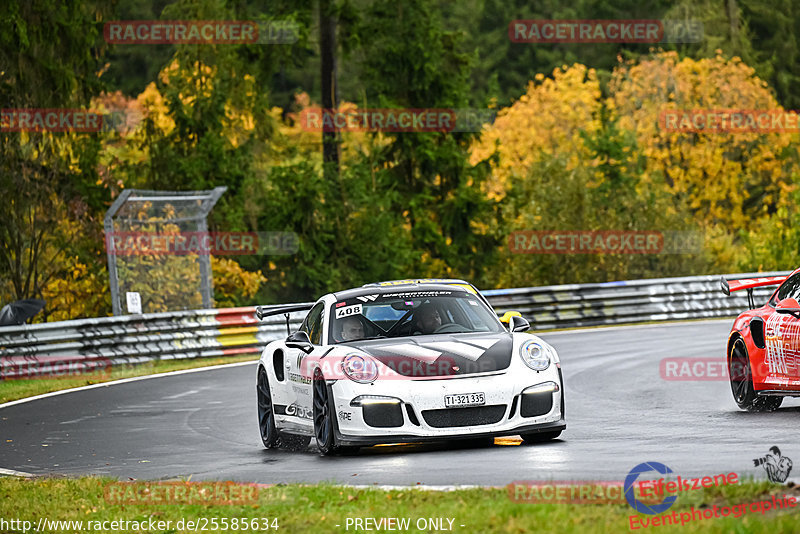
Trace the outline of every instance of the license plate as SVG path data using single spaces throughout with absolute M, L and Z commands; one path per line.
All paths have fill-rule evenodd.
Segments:
M 458 407 L 479 406 L 485 404 L 485 394 L 481 392 L 476 393 L 461 394 L 449 395 L 445 395 L 444 398 L 445 407 Z

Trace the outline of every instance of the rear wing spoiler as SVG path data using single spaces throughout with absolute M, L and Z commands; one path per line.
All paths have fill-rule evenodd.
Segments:
M 255 316 L 260 320 L 264 320 L 265 318 L 277 315 L 284 315 L 285 317 L 288 336 L 291 332 L 289 323 L 290 313 L 310 310 L 314 305 L 314 303 L 302 303 L 283 306 L 256 306 L 255 311 Z
M 743 290 L 747 291 L 749 305 L 751 309 L 756 308 L 753 297 L 753 288 L 760 287 L 778 285 L 782 284 L 789 275 L 783 275 L 781 276 L 774 276 L 733 280 L 726 280 L 723 276 L 720 280 L 721 289 L 724 294 L 728 296 L 733 292 Z

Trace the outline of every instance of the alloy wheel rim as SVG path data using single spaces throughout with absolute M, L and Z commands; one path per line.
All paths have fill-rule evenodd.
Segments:
M 324 379 L 317 373 L 314 382 L 314 417 L 315 435 L 319 444 L 326 445 L 330 437 L 330 420 L 328 410 L 328 397 Z

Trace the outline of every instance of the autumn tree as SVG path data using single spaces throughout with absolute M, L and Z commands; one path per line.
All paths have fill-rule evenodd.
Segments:
M 616 70 L 609 86 L 610 98 L 620 118 L 620 127 L 635 133 L 647 163 L 643 176 L 643 184 L 666 182 L 669 192 L 691 209 L 697 219 L 706 224 L 720 225 L 729 230 L 748 228 L 756 221 L 773 213 L 788 201 L 788 192 L 793 188 L 792 177 L 798 173 L 795 134 L 784 132 L 766 133 L 755 131 L 721 131 L 680 132 L 659 120 L 661 113 L 668 111 L 688 111 L 747 110 L 778 111 L 782 109 L 764 82 L 757 77 L 753 69 L 737 58 L 727 59 L 721 55 L 701 60 L 680 59 L 675 52 L 658 54 L 622 65 Z
M 0 133 L 0 226 L 0 298 L 4 301 L 52 295 L 52 283 L 97 262 L 102 246 L 98 233 L 89 230 L 97 221 L 107 195 L 99 183 L 95 167 L 99 145 L 96 135 L 71 132 L 22 132 L 5 130 Z M 66 4 L 48 0 L 37 0 L 30 2 L 4 2 L 0 8 L 0 17 L 5 21 L 6 31 L 0 32 L 0 99 L 5 109 L 54 108 L 85 108 L 102 87 L 98 74 L 102 65 L 101 57 L 103 46 L 99 22 L 107 8 L 92 2 Z M 87 300 L 99 306 L 82 312 L 95 314 L 104 309 L 102 302 Z M 53 310 L 49 305 L 42 318 Z
M 408 230 L 418 257 L 408 275 L 461 276 L 476 279 L 480 284 L 487 274 L 484 267 L 494 252 L 494 237 L 487 232 L 486 219 L 492 216 L 493 203 L 481 193 L 481 186 L 486 177 L 486 164 L 468 161 L 470 143 L 476 134 L 451 132 L 385 133 L 389 143 L 378 152 L 373 162 L 379 194 L 391 199 L 391 210 L 402 215 L 403 224 Z M 471 58 L 462 52 L 459 33 L 445 30 L 437 12 L 429 10 L 429 3 L 422 0 L 403 1 L 375 0 L 364 15 L 371 21 L 370 30 L 363 37 L 365 49 L 371 51 L 362 62 L 362 81 L 365 85 L 367 107 L 424 109 L 429 108 L 459 109 L 469 106 L 468 82 L 471 70 Z

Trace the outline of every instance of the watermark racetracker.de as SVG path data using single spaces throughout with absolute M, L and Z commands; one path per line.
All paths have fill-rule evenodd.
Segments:
M 143 116 L 141 112 L 134 110 L 116 110 L 106 113 L 82 109 L 60 108 L 15 108 L 0 110 L 0 132 L 60 132 L 93 133 L 117 131 L 121 133 L 132 131 L 142 120 Z
M 669 109 L 660 111 L 659 118 L 659 127 L 666 132 L 693 133 L 800 133 L 800 115 L 797 111 L 785 110 L 731 109 L 702 109 L 684 110 Z
M 0 380 L 49 379 L 63 379 L 78 378 L 90 380 L 106 380 L 111 378 L 112 364 L 111 359 L 105 357 L 76 355 L 71 357 L 64 356 L 31 355 L 27 356 L 0 356 Z
M 624 481 L 590 480 L 560 480 L 540 481 L 530 480 L 528 481 L 513 481 L 507 487 L 509 499 L 516 502 L 577 504 L 623 504 L 627 502 L 624 487 Z M 656 497 L 643 495 L 642 486 L 646 482 L 642 481 L 637 487 L 637 496 L 645 502 L 657 503 Z
M 758 363 L 749 362 L 749 372 L 737 361 L 729 362 L 725 357 L 666 357 L 659 361 L 659 374 L 662 379 L 668 381 L 720 381 L 750 379 L 749 377 L 759 380 L 774 374 L 778 371 L 777 364 L 768 358 Z
M 138 481 L 134 482 L 115 482 L 107 484 L 104 488 L 104 496 L 106 504 L 115 505 L 235 505 L 258 504 L 259 488 L 253 484 L 243 484 L 229 481 L 221 482 L 202 482 L 180 481 L 156 482 Z
M 510 253 L 521 254 L 693 254 L 701 252 L 703 248 L 703 235 L 697 232 L 666 231 L 605 230 L 597 231 L 566 230 L 521 230 L 510 232 L 508 240 Z
M 136 231 L 124 231 L 122 232 L 106 232 L 105 237 L 106 248 L 109 254 L 119 256 L 195 255 L 294 255 L 299 249 L 299 239 L 296 232 L 158 232 Z
M 110 21 L 105 23 L 103 32 L 105 40 L 110 44 L 282 44 L 293 44 L 299 40 L 299 25 L 291 20 L 265 22 L 261 23 L 252 21 L 200 20 L 136 20 L 134 21 Z
M 538 19 L 540 20 L 514 20 L 509 24 L 508 31 L 509 39 L 516 43 L 655 43 L 663 42 L 680 43 L 696 43 L 703 40 L 704 30 L 702 22 L 695 20 L 659 20 L 651 19 L 605 20 L 588 19 L 552 20 Z
M 496 117 L 496 111 L 491 109 L 465 108 L 442 109 L 438 108 L 413 109 L 407 108 L 336 109 L 306 108 L 298 114 L 298 123 L 304 131 L 319 132 L 479 132 L 484 125 L 493 123 Z

